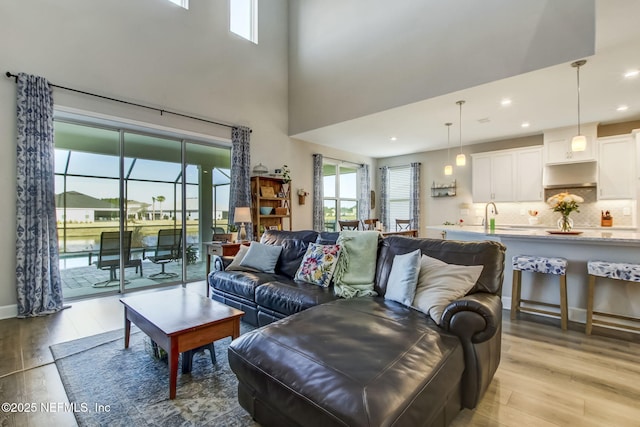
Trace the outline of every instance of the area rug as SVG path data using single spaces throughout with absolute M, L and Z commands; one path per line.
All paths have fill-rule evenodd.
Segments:
M 79 426 L 258 426 L 237 402 L 237 379 L 228 366 L 227 351 L 231 338 L 215 341 L 217 364 L 212 364 L 208 351 L 199 352 L 194 355 L 191 374 L 178 373 L 176 399 L 169 400 L 169 380 L 167 363 L 152 356 L 148 339 L 144 333 L 138 332 L 131 335 L 129 348 L 124 350 L 123 331 L 119 330 L 51 346 L 52 352 L 72 409 Z M 249 325 L 241 324 L 241 333 L 245 333 L 254 328 Z

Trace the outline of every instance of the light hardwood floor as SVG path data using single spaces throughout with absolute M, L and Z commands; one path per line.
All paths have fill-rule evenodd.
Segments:
M 476 410 L 463 410 L 453 422 L 452 426 L 536 426 L 640 426 L 640 343 L 595 335 L 587 336 L 580 330 L 563 331 L 557 326 L 524 320 L 510 321 L 505 311 L 503 326 L 503 343 L 501 364 L 487 393 Z M 49 317 L 30 319 L 8 319 L 0 321 L 0 402 L 40 402 L 67 403 L 67 398 L 49 349 L 49 345 L 121 328 L 123 327 L 123 310 L 117 296 L 74 302 L 71 308 Z M 71 413 L 38 413 L 0 413 L 0 426 L 74 426 L 76 421 Z M 190 285 L 189 289 L 204 292 L 204 283 Z

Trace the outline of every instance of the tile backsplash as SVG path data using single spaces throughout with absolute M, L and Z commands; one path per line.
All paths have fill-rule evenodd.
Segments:
M 634 220 L 636 216 L 636 202 L 632 200 L 608 200 L 596 201 L 596 188 L 587 189 L 572 189 L 571 193 L 583 197 L 585 201 L 579 204 L 579 212 L 572 212 L 570 216 L 574 223 L 574 227 L 600 227 L 601 212 L 608 210 L 613 218 L 613 227 L 635 227 Z M 496 224 L 513 225 L 529 225 L 528 210 L 537 210 L 539 221 L 537 226 L 556 227 L 561 214 L 552 210 L 549 205 L 543 202 L 501 203 L 496 203 L 499 213 L 496 217 Z M 465 221 L 469 224 L 480 224 L 484 215 L 485 203 L 474 203 L 469 216 Z M 545 199 L 559 192 L 556 190 L 546 190 Z

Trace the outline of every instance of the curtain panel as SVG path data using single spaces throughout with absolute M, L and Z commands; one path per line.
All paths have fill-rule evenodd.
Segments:
M 23 318 L 50 314 L 63 309 L 63 300 L 59 261 L 58 243 L 56 223 L 54 173 L 53 105 L 52 90 L 47 80 L 41 77 L 19 73 L 17 80 L 17 188 L 16 211 L 17 220 L 16 235 L 16 280 L 18 317 Z
M 248 127 L 238 126 L 232 128 L 231 133 L 232 146 L 231 153 L 230 188 L 229 211 L 229 224 L 234 224 L 235 207 L 251 207 L 250 180 L 250 139 L 251 131 Z M 246 230 L 247 235 L 246 239 L 253 240 L 253 226 L 249 225 Z
M 384 166 L 380 168 L 380 181 L 381 185 L 380 200 L 380 220 L 384 227 L 384 230 L 390 230 L 389 205 L 388 183 L 389 179 L 389 166 Z
M 323 176 L 323 154 L 313 154 L 313 229 L 318 232 L 324 231 L 324 218 L 323 209 L 324 205 Z
M 363 220 L 370 218 L 370 213 L 371 209 L 370 207 L 371 189 L 369 168 L 369 164 L 363 164 L 358 167 L 359 182 L 360 184 L 359 189 L 358 212 L 358 219 L 362 221 Z
M 416 230 L 420 231 L 420 173 L 421 163 L 415 162 L 410 164 L 410 181 L 411 186 L 410 191 L 410 220 L 411 218 L 410 228 Z

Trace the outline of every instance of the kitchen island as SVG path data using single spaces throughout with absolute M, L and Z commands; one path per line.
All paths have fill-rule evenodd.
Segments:
M 573 230 L 582 232 L 576 235 L 556 234 L 548 233 L 554 229 L 538 227 L 498 227 L 492 231 L 486 231 L 482 226 L 428 226 L 427 230 L 431 237 L 442 235 L 446 239 L 467 241 L 482 240 L 494 240 L 503 243 L 507 249 L 503 293 L 503 304 L 506 309 L 510 307 L 512 280 L 512 271 L 511 260 L 514 255 L 524 254 L 538 256 L 561 257 L 568 259 L 567 279 L 569 314 L 570 321 L 586 324 L 587 278 L 587 261 L 592 260 L 601 260 L 617 262 L 640 263 L 640 234 L 634 229 L 595 228 Z M 608 279 L 598 278 L 596 285 L 594 310 L 634 317 L 640 317 L 640 283 L 631 283 Z M 547 275 L 524 273 L 522 277 L 522 298 L 537 300 L 558 304 L 560 299 L 557 278 Z

